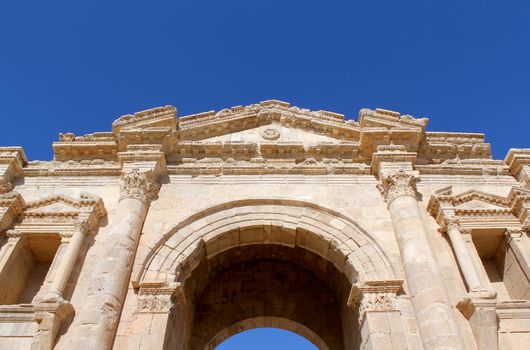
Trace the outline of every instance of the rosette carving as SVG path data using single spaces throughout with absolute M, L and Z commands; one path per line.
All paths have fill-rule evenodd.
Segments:
M 416 183 L 419 177 L 416 172 L 406 172 L 402 170 L 390 172 L 381 174 L 381 182 L 377 185 L 386 202 L 389 204 L 396 198 L 402 196 L 409 196 L 417 198 Z
M 121 178 L 120 191 L 120 201 L 123 199 L 130 198 L 137 199 L 147 204 L 158 192 L 159 186 L 156 181 L 152 172 L 141 172 L 137 169 L 134 169 L 129 172 L 123 174 Z

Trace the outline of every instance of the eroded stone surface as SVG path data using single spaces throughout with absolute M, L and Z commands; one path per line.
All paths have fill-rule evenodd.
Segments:
M 526 349 L 530 335 L 530 228 L 529 149 L 511 149 L 505 160 L 493 160 L 483 134 L 432 132 L 426 130 L 428 120 L 381 109 L 359 111 L 358 121 L 345 120 L 342 114 L 300 108 L 274 100 L 180 117 L 171 105 L 119 117 L 108 131 L 79 136 L 64 132 L 53 145 L 54 161 L 28 161 L 21 147 L 0 147 L 0 349 L 212 349 L 229 336 L 255 327 L 278 327 L 297 332 L 322 349 Z

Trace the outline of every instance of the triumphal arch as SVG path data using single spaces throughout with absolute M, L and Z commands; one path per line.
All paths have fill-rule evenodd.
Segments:
M 53 161 L 28 161 L 21 147 L 0 147 L 0 349 L 59 349 L 210 350 L 235 333 L 258 327 L 275 327 L 297 332 L 323 350 L 392 349 L 530 349 L 530 149 L 511 149 L 503 160 L 493 160 L 483 134 L 427 131 L 427 120 L 382 109 L 362 109 L 356 122 L 332 111 L 310 111 L 278 100 L 179 117 L 174 106 L 165 106 L 118 117 L 110 131 L 79 135 L 63 132 L 53 144 Z

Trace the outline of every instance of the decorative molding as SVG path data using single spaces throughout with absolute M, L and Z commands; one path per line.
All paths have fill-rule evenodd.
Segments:
M 120 189 L 120 201 L 124 199 L 128 199 L 130 198 L 139 200 L 146 204 L 159 192 L 159 186 L 155 180 L 153 173 L 150 171 L 142 172 L 137 169 L 132 169 L 132 170 L 123 174 L 121 178 Z
M 169 284 L 161 282 L 141 282 L 138 294 L 136 313 L 169 313 L 174 307 L 186 302 L 185 299 L 183 288 L 180 283 Z
M 98 225 L 101 218 L 107 215 L 103 202 L 99 197 L 83 192 L 78 199 L 73 198 L 63 195 L 57 195 L 49 196 L 24 204 L 14 221 L 15 223 L 12 230 L 13 234 L 39 233 L 48 234 L 51 232 L 55 232 L 59 234 L 63 240 L 68 240 L 75 229 L 83 229 L 83 233 L 87 234 L 94 231 Z
M 530 301 L 526 300 L 519 300 L 515 301 L 509 301 L 501 302 L 497 303 L 496 308 L 498 318 L 502 320 L 507 319 L 525 319 L 530 320 Z
M 396 302 L 398 293 L 402 290 L 403 284 L 403 280 L 383 280 L 379 281 L 368 281 L 360 286 L 353 286 L 348 299 L 348 306 L 359 309 L 359 323 L 362 323 L 367 312 L 381 312 L 394 311 L 398 310 Z
M 504 197 L 472 189 L 456 195 L 452 193 L 452 187 L 444 188 L 435 192 L 431 197 L 427 206 L 427 210 L 437 221 L 442 228 L 445 224 L 444 220 L 452 216 L 459 218 L 460 222 L 466 222 L 466 225 L 478 224 L 479 221 L 486 224 L 489 222 L 491 226 L 510 227 L 519 224 L 525 230 L 527 230 L 530 216 L 530 190 L 525 189 L 518 186 L 513 186 L 508 195 Z
M 117 159 L 117 151 L 113 156 L 113 160 L 95 159 L 73 160 L 72 159 L 63 161 L 54 160 L 52 161 L 35 161 L 29 162 L 27 166 L 23 169 L 23 176 L 28 177 L 53 176 L 119 176 L 121 173 L 121 167 Z
M 414 117 L 383 109 L 362 109 L 359 113 L 359 122 L 344 119 L 344 115 L 328 111 L 314 111 L 294 106 L 282 101 L 270 100 L 254 104 L 190 115 L 178 118 L 175 107 L 169 106 L 160 107 L 120 117 L 112 124 L 112 132 L 100 132 L 79 136 L 69 133 L 60 134 L 59 141 L 54 143 L 54 162 L 31 164 L 24 172 L 27 176 L 56 175 L 86 176 L 90 174 L 97 176 L 106 174 L 115 176 L 120 174 L 114 165 L 100 162 L 117 162 L 120 152 L 130 151 L 128 147 L 139 144 L 153 144 L 160 145 L 168 159 L 176 159 L 178 165 L 179 159 L 188 158 L 182 151 L 191 148 L 189 154 L 199 155 L 206 151 L 204 157 L 198 156 L 196 160 L 213 157 L 227 158 L 210 153 L 221 151 L 215 143 L 203 141 L 210 138 L 264 126 L 263 137 L 268 141 L 275 141 L 279 136 L 275 125 L 302 130 L 306 132 L 328 137 L 334 140 L 331 144 L 323 143 L 314 147 L 295 147 L 279 143 L 272 147 L 266 144 L 250 146 L 251 150 L 239 153 L 237 142 L 221 146 L 222 151 L 231 149 L 237 153 L 233 158 L 237 161 L 248 160 L 269 152 L 270 156 L 285 159 L 291 158 L 295 152 L 297 161 L 313 158 L 320 153 L 322 158 L 334 158 L 341 161 L 347 159 L 354 163 L 369 164 L 377 148 L 382 145 L 403 147 L 407 154 L 417 154 L 422 173 L 444 174 L 452 168 L 459 174 L 469 172 L 476 174 L 508 174 L 508 167 L 502 162 L 492 161 L 489 145 L 484 143 L 484 134 L 424 132 L 428 119 Z M 246 168 L 235 174 L 248 174 Z M 443 162 L 457 160 L 453 165 Z M 325 174 L 317 169 L 316 174 Z M 71 161 L 79 163 L 62 164 Z M 186 172 L 186 166 L 180 172 Z
M 402 196 L 409 196 L 417 198 L 416 182 L 418 181 L 419 177 L 417 172 L 408 172 L 400 169 L 392 172 L 383 172 L 380 176 L 380 182 L 377 186 L 385 200 L 389 205 L 395 198 Z

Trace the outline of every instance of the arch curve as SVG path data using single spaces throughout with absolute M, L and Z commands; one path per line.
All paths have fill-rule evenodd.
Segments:
M 246 319 L 231 325 L 215 335 L 206 346 L 204 350 L 212 350 L 225 340 L 237 334 L 248 330 L 260 328 L 277 328 L 293 332 L 305 338 L 313 344 L 320 350 L 328 350 L 330 349 L 320 336 L 304 325 L 294 321 L 281 317 L 276 317 L 269 316 L 265 317 L 258 317 Z
M 155 282 L 171 282 L 185 279 L 205 254 L 209 258 L 234 247 L 253 244 L 277 244 L 293 247 L 298 246 L 308 250 L 324 258 L 334 264 L 337 269 L 346 275 L 351 284 L 358 284 L 368 280 L 391 279 L 397 277 L 388 257 L 370 234 L 351 219 L 340 213 L 313 203 L 296 200 L 272 199 L 246 199 L 220 204 L 203 210 L 190 216 L 172 228 L 159 239 L 149 253 L 143 258 L 133 274 L 133 284 L 137 285 L 142 281 Z

